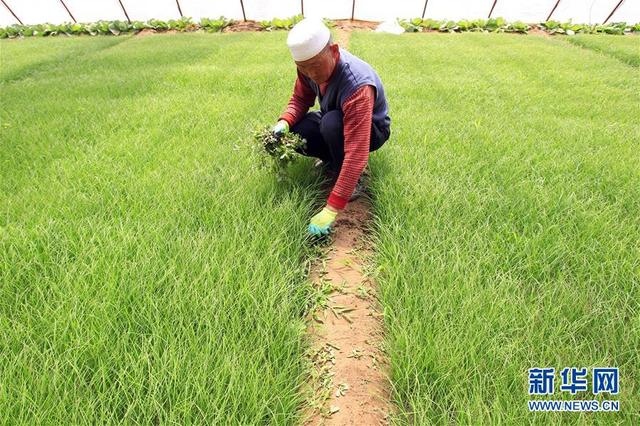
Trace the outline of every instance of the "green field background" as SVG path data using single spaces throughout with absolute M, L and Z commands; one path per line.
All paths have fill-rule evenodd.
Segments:
M 636 70 L 611 57 L 546 38 L 480 34 L 391 36 L 354 34 L 350 47 L 378 70 L 390 95 L 393 136 L 383 154 L 374 158 L 372 167 L 378 265 L 396 399 L 404 420 L 420 424 L 441 423 L 486 424 L 637 422 L 640 409 L 640 333 L 640 127 L 640 98 Z M 530 414 L 527 409 L 529 367 L 590 367 L 618 366 L 621 374 L 621 414 Z M 577 396 L 589 400 L 589 393 Z
M 275 120 L 290 92 L 294 80 L 274 77 L 296 72 L 288 60 L 283 33 L 273 34 L 214 35 L 190 34 L 169 37 L 18 40 L 1 43 L 4 81 L 2 85 L 2 148 L 0 152 L 0 329 L 0 423 L 189 423 L 291 423 L 302 400 L 297 389 L 304 379 L 301 313 L 307 303 L 305 226 L 317 197 L 312 175 L 299 174 L 295 185 L 281 185 L 266 171 L 257 170 L 245 144 L 256 126 Z
M 640 37 L 636 35 L 629 35 L 621 37 L 598 36 L 591 34 L 581 34 L 574 37 L 568 37 L 563 39 L 573 44 L 605 54 L 609 55 L 635 67 L 640 67 Z
M 304 234 L 307 221 L 322 200 L 316 175 L 307 159 L 292 170 L 292 182 L 280 183 L 267 171 L 258 169 L 246 146 L 257 127 L 274 122 L 294 87 L 295 70 L 282 33 L 184 34 L 137 37 L 86 37 L 0 41 L 0 339 L 0 423 L 183 423 L 296 424 L 305 377 L 303 313 L 313 297 L 305 273 L 313 251 Z M 640 408 L 640 149 L 638 70 L 620 58 L 550 37 L 474 34 L 408 34 L 401 36 L 353 33 L 349 50 L 374 65 L 386 87 L 392 121 L 392 138 L 371 158 L 375 256 L 384 313 L 397 423 L 406 424 L 638 423 Z M 621 376 L 620 414 L 530 414 L 527 409 L 527 370 L 532 367 L 574 367 L 616 366 Z M 625 37 L 606 37 L 622 49 L 628 50 Z

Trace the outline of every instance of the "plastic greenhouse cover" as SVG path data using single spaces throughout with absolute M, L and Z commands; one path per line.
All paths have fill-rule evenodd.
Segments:
M 355 0 L 354 14 L 356 19 L 381 21 L 397 17 L 404 18 L 421 17 L 425 0 Z M 599 23 L 604 21 L 620 0 L 561 0 L 551 19 L 562 21 L 571 20 L 576 23 Z M 437 19 L 466 19 L 487 18 L 494 0 L 428 0 L 425 17 Z M 25 24 L 32 24 L 48 22 L 55 24 L 71 20 L 59 0 L 4 0 Z M 500 16 L 510 21 L 520 20 L 530 23 L 544 21 L 557 0 L 497 0 L 492 16 Z M 192 17 L 196 21 L 203 17 L 215 18 L 219 16 L 236 19 L 243 19 L 240 0 L 177 0 L 184 15 Z M 92 22 L 102 19 L 107 20 L 126 19 L 118 0 L 63 0 L 76 19 L 81 22 Z M 180 18 L 176 0 L 121 0 L 131 20 L 147 20 L 153 18 L 165 20 Z M 243 0 L 247 19 L 260 20 L 292 16 L 301 12 L 301 0 Z M 325 17 L 334 19 L 351 18 L 353 0 L 305 0 L 304 5 L 305 16 Z M 625 0 L 609 21 L 615 22 L 624 21 L 631 23 L 640 22 L 640 7 L 637 0 Z M 4 6 L 0 5 L 0 27 L 18 23 Z
M 627 0 L 623 2 L 614 15 L 611 17 L 610 22 L 615 22 L 624 21 L 628 23 L 636 23 L 640 22 L 640 3 L 638 0 L 632 1 Z

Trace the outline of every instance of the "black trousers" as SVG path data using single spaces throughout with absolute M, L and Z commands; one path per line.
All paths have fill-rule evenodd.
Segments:
M 329 164 L 332 169 L 338 172 L 341 168 L 344 157 L 343 113 L 339 110 L 332 110 L 323 115 L 318 111 L 313 111 L 306 114 L 307 115 L 289 130 L 299 135 L 306 140 L 306 148 L 297 151 L 304 155 L 318 158 Z M 390 129 L 380 129 L 372 122 L 370 145 L 369 152 L 374 151 L 381 147 L 388 139 L 390 135 Z

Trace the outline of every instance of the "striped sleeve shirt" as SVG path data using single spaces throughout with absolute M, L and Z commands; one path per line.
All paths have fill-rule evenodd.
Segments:
M 345 207 L 368 161 L 374 101 L 375 94 L 372 86 L 364 85 L 358 89 L 342 103 L 344 144 L 344 160 L 337 180 L 326 202 L 332 207 L 339 210 Z M 299 73 L 294 87 L 294 91 L 285 111 L 280 118 L 288 122 L 291 127 L 302 119 L 307 112 L 315 103 L 315 94 Z M 322 93 L 326 89 L 327 83 L 319 85 Z

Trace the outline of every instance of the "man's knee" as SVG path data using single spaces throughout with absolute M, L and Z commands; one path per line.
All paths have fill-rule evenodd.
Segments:
M 313 138 L 319 133 L 319 125 L 321 118 L 319 112 L 315 111 L 308 113 L 300 120 L 290 128 L 290 131 L 306 139 Z
M 339 110 L 332 110 L 323 115 L 320 124 L 320 132 L 324 140 L 328 143 L 336 143 L 342 140 L 343 136 L 343 113 Z

